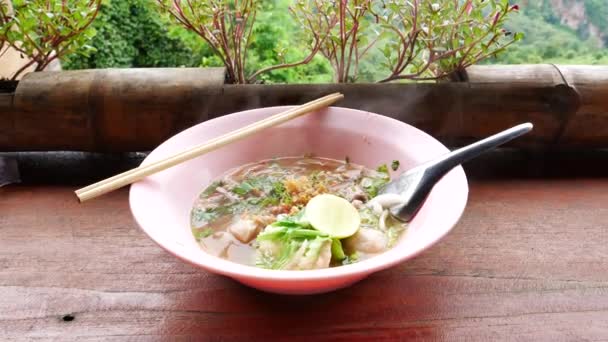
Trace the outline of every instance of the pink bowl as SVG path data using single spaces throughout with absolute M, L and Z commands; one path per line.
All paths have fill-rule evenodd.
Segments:
M 143 231 L 160 246 L 180 259 L 213 273 L 225 275 L 251 287 L 270 292 L 290 294 L 308 294 L 326 292 L 350 285 L 373 273 L 410 259 L 436 243 L 452 229 L 459 219 L 466 205 L 468 189 L 465 173 L 460 167 L 453 170 L 436 185 L 426 202 L 394 248 L 378 256 L 354 264 L 328 269 L 305 271 L 287 271 L 267 270 L 235 263 L 206 254 L 196 243 L 189 226 L 189 214 L 194 200 L 211 181 L 229 169 L 248 163 L 274 157 L 301 156 L 307 153 L 342 160 L 348 156 L 352 162 L 372 167 L 395 160 L 400 160 L 402 171 L 449 151 L 444 146 L 427 134 L 409 125 L 387 117 L 362 111 L 336 107 L 332 107 L 300 118 L 270 129 L 149 177 L 131 186 L 130 203 L 132 214 Z M 202 123 L 180 133 L 163 143 L 146 158 L 143 164 L 153 162 L 285 110 L 291 107 L 271 107 L 236 113 Z

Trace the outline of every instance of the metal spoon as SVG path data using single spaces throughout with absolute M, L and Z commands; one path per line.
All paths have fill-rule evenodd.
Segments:
M 530 123 L 525 123 L 511 128 L 467 146 L 453 151 L 409 170 L 396 179 L 387 184 L 379 193 L 380 196 L 389 194 L 398 195 L 399 203 L 395 204 L 390 207 L 390 213 L 396 218 L 402 221 L 407 222 L 411 221 L 428 196 L 435 184 L 446 174 L 455 167 L 471 159 L 491 150 L 524 134 L 529 132 L 534 126 Z

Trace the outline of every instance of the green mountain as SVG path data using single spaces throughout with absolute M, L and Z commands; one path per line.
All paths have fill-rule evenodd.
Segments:
M 485 64 L 497 63 L 504 64 L 545 63 L 574 64 L 608 64 L 608 1 L 604 0 L 530 0 L 520 3 L 521 12 L 513 16 L 508 25 L 511 31 L 524 32 L 526 36 L 524 40 L 513 46 L 496 59 L 488 60 Z

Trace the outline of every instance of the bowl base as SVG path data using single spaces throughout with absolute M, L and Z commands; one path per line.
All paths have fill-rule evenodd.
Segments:
M 232 278 L 234 280 L 244 285 L 257 290 L 268 293 L 286 295 L 309 295 L 322 294 L 349 287 L 362 280 L 368 276 L 366 275 L 362 277 L 350 278 L 345 280 L 328 282 L 321 280 L 312 284 L 308 281 L 300 283 L 291 281 L 289 282 L 276 282 L 272 283 L 268 282 L 261 282 L 258 280 L 251 280 Z

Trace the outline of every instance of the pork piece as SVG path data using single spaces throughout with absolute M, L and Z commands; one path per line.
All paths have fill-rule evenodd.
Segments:
M 347 249 L 359 251 L 365 253 L 376 253 L 383 252 L 387 247 L 388 243 L 388 239 L 386 235 L 381 231 L 375 229 L 367 228 L 360 228 L 356 234 L 349 238 L 345 240 L 345 245 Z
M 228 231 L 238 240 L 243 243 L 248 243 L 252 241 L 256 237 L 260 230 L 261 226 L 257 224 L 252 220 L 248 219 L 239 219 L 228 226 Z
M 358 200 L 354 200 L 351 202 L 355 208 L 359 210 L 363 208 L 364 207 L 364 203 L 362 201 Z
M 214 256 L 220 257 L 226 253 L 228 249 L 232 244 L 236 243 L 236 240 L 233 235 L 227 232 L 222 231 L 215 233 L 211 236 L 201 240 L 200 243 L 204 250 L 210 254 Z
M 272 215 L 259 215 L 257 216 L 253 216 L 253 219 L 256 224 L 261 227 L 265 227 L 271 224 L 277 220 L 277 217 L 276 217 Z

